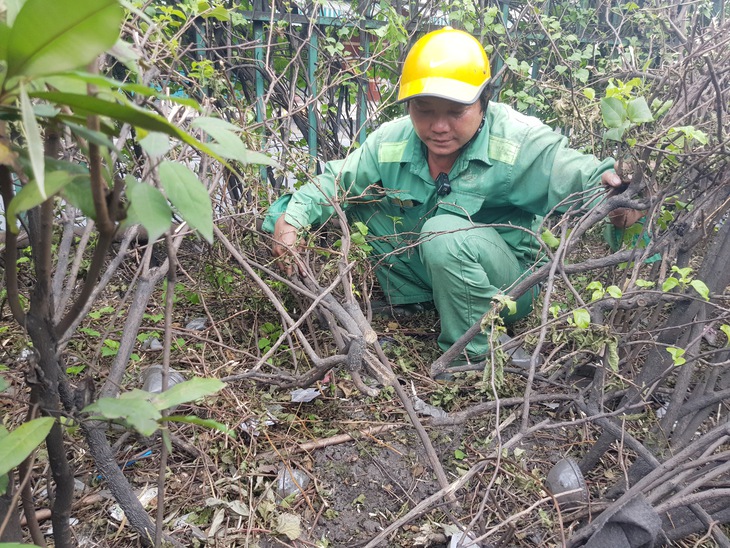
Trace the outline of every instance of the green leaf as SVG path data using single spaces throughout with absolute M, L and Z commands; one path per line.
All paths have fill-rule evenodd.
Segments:
M 33 110 L 35 117 L 50 118 L 54 118 L 60 114 L 60 109 L 47 104 L 33 104 Z
M 228 11 L 222 6 L 216 6 L 215 8 L 202 14 L 202 17 L 205 19 L 213 18 L 219 21 L 230 21 L 230 15 Z
M 591 301 L 595 301 L 600 299 L 604 297 L 605 291 L 603 285 L 600 281 L 593 281 L 586 286 L 586 290 L 592 290 Z
M 44 144 L 39 127 L 36 120 L 32 104 L 27 93 L 25 84 L 21 82 L 20 89 L 20 101 L 23 132 L 25 136 L 27 149 L 30 160 L 32 170 L 40 196 L 45 200 L 46 196 L 45 185 Z
M 363 235 L 367 235 L 369 231 L 369 229 L 366 224 L 363 223 L 359 221 L 355 221 L 352 226 L 360 233 Z
M 576 71 L 575 72 L 575 76 L 580 82 L 585 83 L 587 82 L 590 75 L 589 71 L 585 68 L 581 68 Z
M 184 164 L 167 161 L 160 164 L 159 169 L 160 180 L 168 198 L 186 222 L 200 233 L 210 244 L 213 240 L 213 227 L 211 202 L 206 189 L 193 172 L 188 169 Z
M 7 55 L 8 65 L 7 78 L 18 76 L 37 76 L 57 73 L 85 66 L 106 50 L 114 45 L 118 38 L 124 14 L 118 0 L 28 0 L 18 13 L 10 32 Z
M 9 386 L 9 384 L 5 378 L 6 377 L 0 376 L 0 392 L 2 392 L 6 390 Z M 0 438 L 1 440 L 1 435 Z
M 690 267 L 685 267 L 681 268 L 675 265 L 671 266 L 671 271 L 680 274 L 680 281 L 687 283 L 692 275 L 693 269 Z
M 42 196 L 36 180 L 32 180 L 19 191 L 9 204 L 7 212 L 8 224 L 10 230 L 17 233 L 17 227 L 14 221 L 15 217 L 39 205 L 44 202 L 46 198 Z M 75 175 L 65 171 L 56 171 L 47 173 L 46 186 L 46 192 L 49 196 L 53 196 L 73 180 Z
M 614 285 L 610 285 L 606 290 L 607 293 L 612 297 L 616 299 L 620 299 L 623 295 L 622 290 L 618 287 Z
M 500 303 L 502 310 L 506 308 L 508 311 L 508 315 L 513 315 L 517 313 L 517 304 L 515 300 L 510 297 L 506 295 L 501 294 L 497 294 L 491 299 Z
M 172 386 L 170 389 L 153 396 L 151 400 L 156 409 L 161 410 L 166 409 L 213 394 L 223 389 L 226 385 L 218 379 L 208 378 L 194 378 Z
M 560 313 L 562 308 L 560 304 L 554 304 L 550 306 L 549 311 L 554 319 L 557 319 Z
M 632 123 L 636 124 L 652 122 L 655 120 L 654 119 L 650 109 L 644 97 L 637 97 L 628 101 L 627 110 L 628 118 Z
M 46 437 L 50 431 L 55 421 L 52 417 L 42 417 L 24 423 L 14 430 L 2 438 L 2 443 L 0 446 L 0 475 L 6 474 L 12 470 L 25 460 L 32 452 Z
M 219 118 L 207 117 L 200 117 L 191 124 L 193 127 L 200 128 L 213 138 L 217 142 L 209 145 L 216 153 L 225 158 L 238 161 L 244 164 L 259 164 L 279 167 L 278 163 L 264 154 L 248 150 L 244 145 L 241 139 L 238 135 L 242 130 L 234 125 L 226 121 Z
M 9 483 L 9 478 L 7 474 L 4 474 L 0 475 L 0 494 L 6 494 Z M 0 548 L 5 545 L 4 543 L 0 543 Z
M 573 320 L 575 325 L 580 328 L 585 329 L 589 327 L 591 322 L 590 315 L 588 311 L 584 308 L 580 308 L 573 311 Z
M 655 111 L 654 114 L 654 118 L 657 119 L 665 114 L 673 104 L 672 100 L 663 101 L 659 99 L 654 99 L 650 108 Z
M 215 134 L 218 132 L 223 131 L 235 133 L 240 133 L 243 129 L 221 118 L 201 116 L 202 117 L 195 118 L 191 123 L 191 127 L 201 129 L 215 138 Z
M 61 76 L 50 77 L 46 81 L 52 83 L 52 85 L 60 91 L 70 91 L 73 93 L 81 93 L 85 92 L 86 84 L 92 84 L 99 88 L 111 90 L 119 90 L 127 92 L 131 95 L 141 95 L 147 97 L 154 97 L 159 99 L 176 103 L 189 107 L 197 111 L 201 110 L 200 104 L 193 98 L 173 96 L 145 85 L 132 82 L 123 82 L 97 74 L 78 71 L 65 73 Z M 57 84 L 61 80 L 70 81 L 75 80 L 81 83 L 79 90 L 74 92 L 70 90 L 75 88 L 67 84 Z
M 74 134 L 89 142 L 105 148 L 119 152 L 112 141 L 107 136 L 107 135 L 99 131 L 90 130 L 90 129 L 84 126 L 67 121 L 65 124 Z
M 601 99 L 601 111 L 604 124 L 607 128 L 621 128 L 627 120 L 628 116 L 626 109 L 621 101 L 614 97 L 605 97 Z
M 545 228 L 541 235 L 542 241 L 552 249 L 557 249 L 560 244 L 560 240 L 554 236 L 552 232 L 549 229 Z
M 127 186 L 127 196 L 130 203 L 128 215 L 132 220 L 138 220 L 148 232 L 148 239 L 150 243 L 154 242 L 169 229 L 172 223 L 172 212 L 165 198 L 158 189 L 150 185 L 134 181 L 130 176 L 125 179 Z
M 84 371 L 85 367 L 86 369 L 86 364 L 82 364 L 80 365 L 74 366 L 70 366 L 66 368 L 66 373 L 70 375 L 77 375 Z
M 706 133 L 691 126 L 677 126 L 669 129 L 668 134 L 672 135 L 671 134 L 679 132 L 683 134 L 688 140 L 695 140 L 700 143 L 704 145 L 708 143 L 708 139 Z
M 87 95 L 53 92 L 33 92 L 30 96 L 73 108 L 77 114 L 98 114 L 151 131 L 157 131 L 174 137 L 218 159 L 218 154 L 205 144 L 199 141 L 183 130 L 172 124 L 160 115 L 142 109 L 132 104 L 123 104 Z
M 183 416 L 177 415 L 173 415 L 161 418 L 162 421 L 186 423 L 195 425 L 219 431 L 224 434 L 228 435 L 230 437 L 235 438 L 236 434 L 235 430 L 229 428 L 225 425 L 217 421 L 210 419 L 205 419 L 192 415 L 187 415 Z
M 650 288 L 655 287 L 656 283 L 655 282 L 642 279 L 637 279 L 635 283 L 637 287 L 646 288 Z
M 603 289 L 599 289 L 592 292 L 591 297 L 591 302 L 593 302 L 599 300 L 603 298 L 605 294 L 605 292 Z
M 87 175 L 73 177 L 72 181 L 61 190 L 61 194 L 66 201 L 80 210 L 83 214 L 92 219 L 96 219 L 96 213 L 91 186 L 91 178 Z
M 87 413 L 98 414 L 109 420 L 121 419 L 141 434 L 145 436 L 151 436 L 159 427 L 157 421 L 161 418 L 161 414 L 148 400 L 150 393 L 136 389 L 125 393 L 118 398 L 101 398 L 96 402 L 86 407 L 83 411 Z
M 679 366 L 685 364 L 687 360 L 682 356 L 685 354 L 685 350 L 680 348 L 670 346 L 665 350 L 671 355 L 673 362 L 675 366 Z
M 607 130 L 604 134 L 604 139 L 609 140 L 621 142 L 623 140 L 623 136 L 627 128 L 612 128 Z
M 590 100 L 594 100 L 595 98 L 595 90 L 592 88 L 588 87 L 583 89 L 583 93 L 585 97 L 586 97 Z
M 158 132 L 151 132 L 143 138 L 139 140 L 139 143 L 142 147 L 151 157 L 156 158 L 162 157 L 172 148 L 169 140 L 168 135 Z
M 670 291 L 679 285 L 679 280 L 673 277 L 669 277 L 662 285 L 662 291 L 666 292 Z
M 709 301 L 709 289 L 707 285 L 703 281 L 695 279 L 690 282 L 690 284 L 695 290 L 704 300 Z

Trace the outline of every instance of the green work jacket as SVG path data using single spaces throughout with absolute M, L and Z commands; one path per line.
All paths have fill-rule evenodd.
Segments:
M 332 200 L 340 201 L 350 220 L 359 220 L 367 225 L 376 258 L 388 263 L 398 254 L 403 261 L 416 260 L 415 245 L 422 225 L 430 217 L 441 214 L 455 214 L 469 219 L 475 223 L 494 224 L 519 261 L 526 267 L 536 260 L 539 247 L 533 236 L 522 228 L 532 231 L 547 214 L 564 212 L 576 201 L 583 204 L 599 184 L 601 174 L 613 167 L 613 159 L 601 161 L 594 156 L 581 153 L 568 147 L 568 140 L 534 117 L 526 116 L 503 104 L 491 102 L 488 107 L 483 128 L 462 151 L 449 173 L 451 192 L 440 197 L 428 166 L 425 146 L 416 134 L 408 116 L 384 124 L 371 134 L 361 146 L 342 160 L 328 162 L 319 178 L 272 204 L 262 228 L 272 233 L 276 219 L 284 212 L 289 224 L 302 229 L 321 224 L 333 215 Z M 566 200 L 575 194 L 575 200 Z

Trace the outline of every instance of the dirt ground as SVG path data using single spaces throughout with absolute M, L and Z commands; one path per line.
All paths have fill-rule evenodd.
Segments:
M 249 380 L 231 381 L 219 394 L 178 408 L 175 413 L 216 420 L 234 430 L 235 437 L 190 424 L 170 423 L 172 450 L 164 466 L 164 497 L 156 497 L 162 452 L 160 437 L 144 438 L 111 424 L 107 433 L 117 461 L 153 519 L 158 499 L 164 500 L 163 527 L 181 546 L 276 548 L 360 548 L 380 537 L 379 547 L 451 548 L 451 539 L 463 529 L 483 538 L 479 546 L 558 547 L 602 507 L 597 502 L 631 465 L 634 455 L 618 443 L 586 477 L 590 501 L 569 512 L 561 511 L 546 490 L 546 476 L 554 464 L 565 457 L 580 459 L 601 433 L 589 424 L 532 431 L 526 439 L 512 442 L 523 424 L 520 403 L 526 387 L 524 372 L 508 370 L 498 391 L 499 401 L 516 401 L 477 415 L 458 426 L 434 426 L 430 414 L 418 415 L 449 485 L 469 476 L 449 503 L 443 495 L 427 505 L 422 503 L 441 490 L 433 462 L 393 388 L 382 388 L 376 397 L 359 392 L 345 368 L 336 368 L 312 387 L 317 393 L 310 401 L 292 402 L 294 390 Z M 441 354 L 435 341 L 439 323 L 434 312 L 414 318 L 397 320 L 382 318 L 373 323 L 403 389 L 427 405 L 453 414 L 495 400 L 493 389 L 475 372 L 448 384 L 429 379 L 429 365 Z M 248 370 L 259 358 L 243 351 L 259 343 L 270 312 L 256 308 L 260 294 L 242 302 L 239 294 L 220 292 L 211 315 L 223 319 L 215 327 L 230 336 L 229 346 L 216 346 L 214 333 L 185 330 L 186 321 L 202 311 L 184 309 L 174 327 L 177 344 L 171 365 L 188 379 L 193 376 L 221 378 Z M 76 475 L 78 492 L 71 516 L 78 547 L 140 547 L 142 543 L 109 494 L 107 484 L 96 470 L 79 428 L 67 427 L 68 454 Z M 47 458 L 41 449 L 36 458 L 32 490 L 42 529 L 50 536 Z M 20 424 L 25 414 L 22 370 L 5 371 L 12 387 L 0 401 L 6 425 Z M 576 409 L 558 400 L 532 404 L 526 425 L 533 428 L 549 418 L 567 422 L 581 417 Z M 139 347 L 139 360 L 130 366 L 122 389 L 139 387 L 143 369 L 160 360 L 160 353 Z M 551 380 L 534 379 L 534 388 L 544 395 L 577 389 L 565 373 L 557 371 Z M 67 359 L 80 359 L 100 344 L 90 336 L 68 351 Z M 11 331 L 3 335 L 4 362 L 12 364 L 11 348 L 20 337 Z M 102 357 L 84 372 L 102 382 L 108 362 Z M 86 325 L 102 331 L 104 314 Z M 159 324 L 144 326 L 142 333 L 159 332 Z M 282 360 L 282 371 L 296 367 Z M 398 525 L 386 535 L 381 534 L 393 524 Z M 72 384 L 83 379 L 71 376 Z

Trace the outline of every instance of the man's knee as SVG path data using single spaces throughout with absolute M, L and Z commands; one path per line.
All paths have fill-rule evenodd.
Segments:
M 422 227 L 419 238 L 419 252 L 423 263 L 433 266 L 440 264 L 448 264 L 454 261 L 464 236 L 463 232 L 474 226 L 467 220 L 454 215 L 437 215 L 427 220 Z
M 432 265 L 436 263 L 447 265 L 455 260 L 471 262 L 477 261 L 483 250 L 502 243 L 501 237 L 495 229 L 487 226 L 476 224 L 465 218 L 455 215 L 438 215 L 427 220 L 421 230 L 419 240 L 419 250 L 424 264 L 427 262 Z

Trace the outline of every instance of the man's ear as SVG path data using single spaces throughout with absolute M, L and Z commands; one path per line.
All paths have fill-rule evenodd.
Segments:
M 489 101 L 491 101 L 493 96 L 494 90 L 495 89 L 492 80 L 489 80 L 482 91 L 479 101 L 483 111 L 485 114 L 487 109 Z

